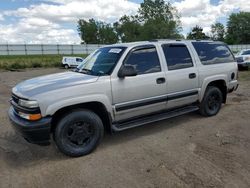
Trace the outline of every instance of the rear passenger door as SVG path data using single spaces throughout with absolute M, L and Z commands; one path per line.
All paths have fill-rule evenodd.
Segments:
M 167 108 L 171 108 L 186 105 L 198 101 L 198 72 L 194 60 L 191 55 L 188 47 L 184 44 L 180 43 L 167 44 L 163 44 L 162 47 L 165 58 L 165 62 L 167 66 L 168 70 L 166 73 L 167 83 L 167 87 L 168 101 Z

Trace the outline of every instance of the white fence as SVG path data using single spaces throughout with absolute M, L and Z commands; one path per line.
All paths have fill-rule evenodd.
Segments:
M 81 45 L 59 45 L 41 44 L 0 44 L 0 55 L 40 55 L 59 54 L 88 54 L 95 50 L 96 49 L 102 46 L 102 45 L 95 44 Z
M 0 44 L 0 55 L 37 55 L 58 54 L 71 54 L 69 55 L 78 54 L 87 54 L 104 45 L 95 44 L 77 45 L 60 45 L 40 44 Z M 230 49 L 235 53 L 243 49 L 250 49 L 250 44 L 246 44 L 248 45 L 229 45 Z
M 250 49 L 250 44 L 245 44 L 243 45 L 229 45 L 229 47 L 234 53 L 237 52 L 238 52 L 245 49 Z

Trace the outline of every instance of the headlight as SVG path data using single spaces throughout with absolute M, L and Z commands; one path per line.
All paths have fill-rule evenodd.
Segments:
M 19 116 L 23 118 L 31 121 L 35 121 L 41 119 L 42 117 L 40 113 L 38 114 L 27 114 L 22 112 L 18 112 Z
M 35 108 L 39 107 L 39 105 L 37 101 L 31 101 L 27 100 L 19 99 L 18 104 L 23 107 L 31 108 Z

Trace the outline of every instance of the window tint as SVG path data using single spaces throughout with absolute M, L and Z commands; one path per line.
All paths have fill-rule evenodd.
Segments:
M 193 45 L 199 57 L 202 64 L 207 65 L 211 64 L 224 63 L 233 62 L 234 60 L 234 58 L 232 54 L 226 45 L 222 43 L 208 42 L 192 42 Z
M 169 70 L 173 70 L 186 68 L 194 66 L 193 65 L 192 60 L 189 52 L 186 46 L 181 44 L 165 44 L 167 45 L 162 45 L 162 46 L 167 63 L 168 69 Z
M 250 50 L 247 50 L 243 52 L 242 55 L 250 55 Z
M 157 52 L 155 47 L 148 47 L 150 48 L 145 48 L 137 49 L 131 52 L 130 53 L 125 61 L 125 64 L 134 66 L 136 69 L 138 74 L 144 74 L 156 72 L 160 72 L 161 70 L 160 64 Z

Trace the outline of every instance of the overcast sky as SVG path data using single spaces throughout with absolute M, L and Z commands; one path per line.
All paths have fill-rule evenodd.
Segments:
M 0 43 L 49 43 L 72 44 L 80 44 L 80 39 L 76 30 L 77 24 L 77 20 L 80 18 L 86 19 L 93 18 L 110 23 L 118 20 L 122 15 L 127 14 L 127 15 L 136 13 L 141 2 L 141 0 L 1 0 L 0 5 Z M 203 27 L 205 32 L 209 32 L 210 25 L 218 21 L 224 24 L 226 24 L 229 13 L 243 11 L 250 11 L 250 0 L 170 0 L 180 13 L 184 36 L 194 25 L 199 25 Z

